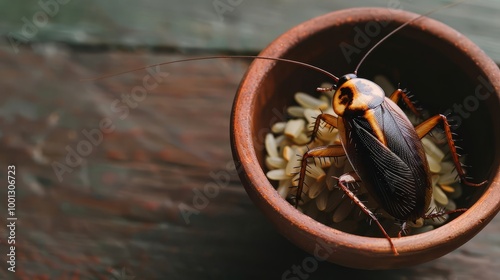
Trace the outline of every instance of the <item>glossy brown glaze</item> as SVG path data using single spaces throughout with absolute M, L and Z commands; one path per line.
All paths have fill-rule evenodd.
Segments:
M 428 18 L 422 18 L 406 27 L 382 44 L 369 56 L 358 72 L 358 76 L 370 79 L 377 74 L 384 74 L 394 83 L 410 88 L 423 107 L 434 113 L 450 113 L 460 125 L 456 131 L 464 140 L 462 145 L 469 155 L 466 163 L 473 166 L 469 170 L 471 175 L 479 180 L 489 179 L 487 186 L 479 188 L 465 187 L 464 199 L 458 201 L 459 207 L 471 207 L 468 211 L 447 224 L 430 232 L 401 238 L 392 238 L 400 256 L 394 256 L 386 239 L 359 236 L 336 230 L 320 223 L 301 213 L 279 196 L 264 174 L 264 138 L 273 123 L 285 118 L 284 109 L 293 102 L 293 94 L 299 90 L 313 93 L 315 88 L 327 78 L 311 70 L 287 63 L 257 60 L 250 67 L 241 84 L 233 106 L 231 125 L 231 138 L 234 158 L 239 168 L 241 180 L 251 198 L 282 234 L 298 246 L 317 257 L 345 266 L 368 269 L 383 269 L 403 267 L 432 260 L 450 252 L 465 243 L 481 230 L 500 210 L 500 122 L 496 121 L 500 116 L 500 70 L 477 46 L 458 32 L 443 24 Z M 309 63 L 323 68 L 339 76 L 352 72 L 364 53 L 383 36 L 398 26 L 419 15 L 407 12 L 380 8 L 358 8 L 334 12 L 308 21 L 290 30 L 277 39 L 262 52 L 263 56 L 287 58 Z M 457 112 L 457 106 L 463 108 Z

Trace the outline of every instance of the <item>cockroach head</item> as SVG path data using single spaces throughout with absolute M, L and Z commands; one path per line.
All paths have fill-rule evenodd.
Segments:
M 357 78 L 358 77 L 354 74 L 347 74 L 343 76 L 339 78 L 339 79 L 336 86 L 334 87 L 337 89 L 342 86 L 345 82 L 349 81 L 349 80 Z

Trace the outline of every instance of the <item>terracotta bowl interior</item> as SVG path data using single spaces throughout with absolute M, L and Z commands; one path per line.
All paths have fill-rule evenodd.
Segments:
M 413 93 L 420 106 L 434 114 L 447 112 L 461 124 L 454 130 L 462 141 L 460 145 L 467 155 L 468 174 L 477 180 L 498 181 L 499 157 L 500 105 L 498 92 L 492 92 L 487 101 L 474 99 L 475 90 L 481 83 L 481 77 L 488 81 L 492 76 L 488 71 L 495 71 L 498 78 L 498 67 L 485 70 L 483 61 L 478 61 L 470 55 L 483 58 L 484 54 L 474 47 L 469 49 L 470 42 L 454 31 L 430 19 L 423 19 L 406 27 L 379 46 L 366 60 L 359 70 L 358 76 L 369 79 L 379 74 L 386 76 L 394 85 L 399 84 Z M 261 172 L 257 174 L 241 174 L 242 180 L 252 198 L 271 219 L 282 233 L 303 248 L 312 252 L 314 242 L 311 227 L 322 227 L 298 212 L 291 219 L 288 213 L 293 213 L 294 209 L 279 209 L 284 207 L 278 196 L 269 196 L 267 190 L 271 185 L 258 180 L 264 176 L 265 165 L 264 136 L 274 122 L 285 120 L 283 110 L 294 103 L 293 94 L 299 91 L 315 94 L 315 88 L 329 78 L 312 70 L 291 64 L 258 60 L 251 66 L 241 87 L 233 109 L 238 110 L 238 99 L 245 97 L 250 109 L 248 117 L 252 150 L 246 152 L 255 154 L 260 170 L 254 170 L 250 163 L 238 162 L 243 165 L 243 172 Z M 380 40 L 387 33 L 416 15 L 404 12 L 389 13 L 387 9 L 359 9 L 352 12 L 337 13 L 307 22 L 282 36 L 260 54 L 268 56 L 277 56 L 309 63 L 327 70 L 338 76 L 353 72 L 357 63 L 370 47 Z M 432 249 L 432 238 L 414 240 L 429 243 L 417 249 L 430 252 L 419 252 L 412 257 L 412 248 L 403 248 L 415 237 L 404 237 L 408 242 L 395 244 L 400 247 L 403 257 L 395 259 L 387 250 L 369 249 L 364 252 L 345 257 L 340 261 L 333 256 L 330 260 L 347 266 L 367 268 L 384 268 L 404 266 L 430 260 L 447 253 L 468 240 L 462 240 Z M 489 187 L 478 188 L 464 187 L 464 193 L 457 203 L 460 207 L 471 207 Z M 360 243 L 355 241 L 350 245 L 345 243 L 339 252 L 351 246 L 355 249 Z M 367 40 L 360 44 L 359 30 L 368 35 Z M 355 51 L 346 58 L 341 45 Z M 245 157 L 235 148 L 237 162 Z M 454 230 L 453 221 L 440 228 L 448 227 L 448 231 Z M 454 112 L 456 106 L 462 106 L 465 113 Z M 485 225 L 478 225 L 479 229 L 471 230 L 470 238 Z M 337 242 L 324 234 L 323 238 L 332 244 Z M 245 137 L 236 130 L 232 138 Z M 290 233 L 292 227 L 298 227 L 299 234 Z M 465 43 L 450 40 L 449 38 L 463 39 Z M 376 260 L 378 252 L 385 257 Z M 301 236 L 309 241 L 296 241 Z M 370 250 L 376 255 L 366 257 Z M 365 30 L 371 24 L 371 34 Z M 368 238 L 367 244 L 371 244 L 374 238 Z M 498 209 L 498 205 L 491 215 L 490 220 Z M 325 225 L 323 231 L 330 232 Z M 494 86 L 498 86 L 498 82 L 493 82 Z M 234 111 L 235 117 L 240 112 Z M 279 219 L 288 220 L 282 223 Z M 498 197 L 498 185 L 496 191 Z

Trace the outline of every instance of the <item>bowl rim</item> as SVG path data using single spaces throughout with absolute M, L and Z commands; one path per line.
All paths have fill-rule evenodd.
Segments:
M 351 251 L 358 257 L 365 256 L 375 261 L 370 267 L 353 262 L 354 258 L 345 258 L 340 254 L 329 255 L 328 260 L 342 265 L 359 268 L 392 268 L 420 263 L 439 257 L 450 252 L 465 243 L 480 231 L 500 211 L 500 166 L 496 167 L 485 191 L 475 204 L 451 222 L 429 232 L 391 239 L 401 255 L 393 256 L 388 241 L 384 238 L 366 237 L 343 232 L 318 222 L 294 208 L 290 203 L 280 197 L 267 178 L 257 159 L 251 135 L 254 124 L 251 117 L 256 98 L 255 91 L 259 85 L 255 81 L 261 82 L 272 69 L 275 62 L 263 60 L 255 60 L 250 66 L 241 83 L 234 101 L 231 119 L 231 139 L 234 159 L 238 167 L 240 177 L 249 195 L 277 226 L 279 231 L 293 242 L 307 251 L 311 252 L 312 245 L 305 245 L 297 240 L 300 236 L 319 239 L 330 245 L 339 253 Z M 401 23 L 420 15 L 410 12 L 385 8 L 353 8 L 336 11 L 309 20 L 291 29 L 276 39 L 258 55 L 280 57 L 299 42 L 318 32 L 338 25 L 341 20 L 362 21 L 369 19 L 373 20 L 390 15 L 392 20 Z M 461 53 L 474 61 L 484 76 L 494 86 L 496 95 L 500 98 L 500 71 L 495 63 L 474 43 L 454 29 L 428 17 L 424 17 L 409 25 L 424 28 L 434 36 L 454 43 Z M 296 235 L 287 232 L 283 225 L 285 223 L 299 229 Z M 495 131 L 495 138 L 499 139 L 499 132 Z M 392 260 L 384 265 L 384 260 Z M 421 257 L 416 259 L 415 254 Z

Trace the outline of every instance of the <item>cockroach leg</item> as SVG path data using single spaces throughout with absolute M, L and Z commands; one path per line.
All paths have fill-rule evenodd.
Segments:
M 417 117 L 421 117 L 421 114 L 409 97 L 408 98 L 407 92 L 406 90 L 398 89 L 396 89 L 391 95 L 389 98 L 395 103 L 397 104 L 400 99 L 404 100 L 403 101 L 407 106 Z
M 395 255 L 399 255 L 399 254 L 392 241 L 392 240 L 378 220 L 375 214 L 364 205 L 347 186 L 347 184 L 361 181 L 358 175 L 354 172 L 349 172 L 342 175 L 338 178 L 338 185 L 353 202 L 360 207 L 360 209 L 372 219 L 377 225 L 383 234 L 389 242 L 392 250 Z
M 444 211 L 444 209 L 440 210 L 436 212 L 431 212 L 432 209 L 429 209 L 426 214 L 421 218 L 424 219 L 432 219 L 432 220 L 448 215 L 460 212 L 464 212 L 468 210 L 467 208 L 461 208 L 457 209 L 448 211 Z M 401 229 L 398 233 L 398 238 L 401 238 L 403 234 L 408 236 L 409 230 L 412 228 L 408 226 L 408 222 L 404 221 L 401 225 Z M 413 221 L 414 223 L 417 221 Z
M 460 212 L 464 212 L 468 210 L 467 208 L 461 208 L 457 209 L 448 211 L 440 211 L 432 213 L 426 214 L 423 217 L 423 219 L 434 219 L 447 215 Z
M 403 233 L 406 235 L 407 235 L 408 231 L 408 227 L 407 222 L 403 222 L 401 225 L 401 228 L 399 232 L 398 233 L 398 238 L 401 238 Z
M 460 178 L 463 183 L 469 186 L 478 187 L 483 185 L 488 182 L 486 180 L 482 182 L 478 183 L 474 183 L 470 182 L 466 179 L 466 175 L 459 160 L 459 156 L 457 153 L 449 123 L 448 122 L 446 116 L 440 114 L 432 117 L 418 125 L 415 129 L 419 138 L 422 139 L 426 135 L 441 122 L 443 126 L 447 141 L 448 145 L 450 149 L 453 161 Z
M 334 145 L 322 146 L 311 149 L 305 152 L 302 158 L 301 162 L 301 166 L 300 170 L 298 187 L 296 196 L 295 207 L 297 207 L 301 197 L 307 169 L 308 161 L 309 158 L 317 158 L 336 157 L 345 156 L 345 152 L 341 144 Z
M 322 121 L 329 125 L 333 128 L 337 128 L 337 124 L 338 118 L 332 115 L 324 113 L 321 113 L 321 114 L 317 116 L 311 136 L 311 141 L 310 139 L 309 143 L 315 142 L 314 141 L 317 135 L 321 122 Z

